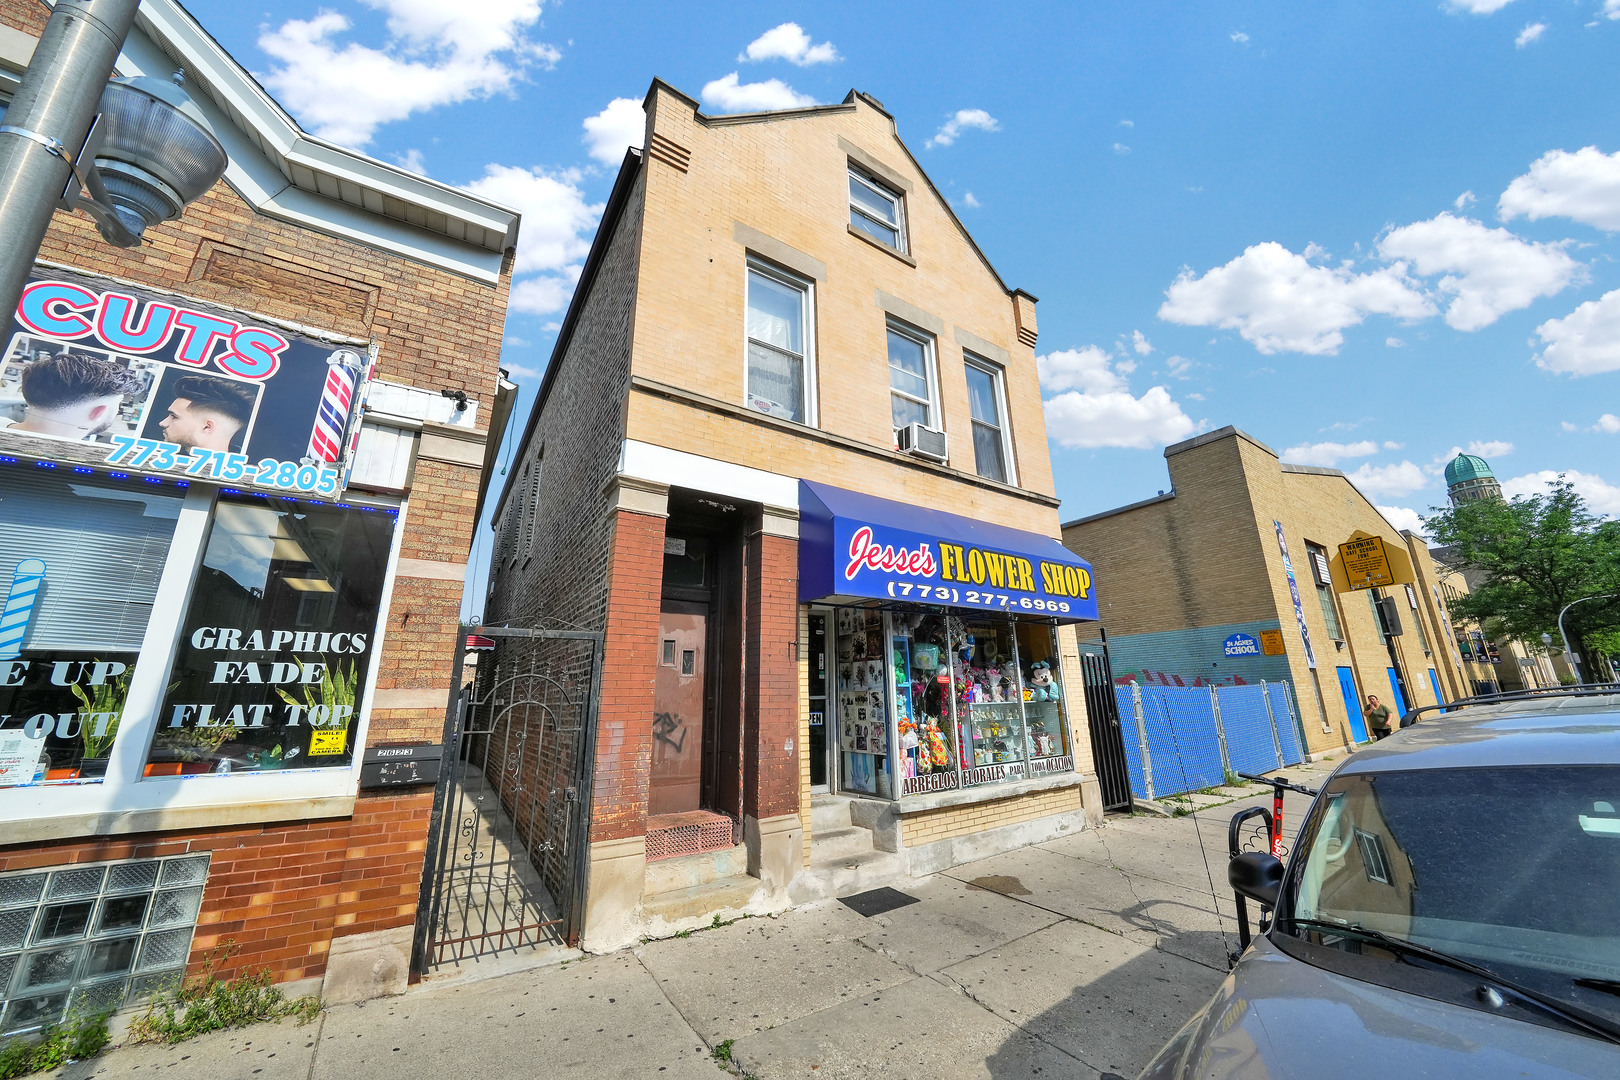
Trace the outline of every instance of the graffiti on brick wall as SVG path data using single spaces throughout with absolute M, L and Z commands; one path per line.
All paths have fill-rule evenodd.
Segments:
M 1234 637 L 1258 638 L 1263 631 L 1277 631 L 1281 624 L 1276 620 L 1221 625 L 1145 634 L 1109 636 L 1109 652 L 1116 684 L 1173 687 L 1243 686 L 1291 679 L 1287 655 L 1265 656 L 1262 651 L 1233 653 L 1226 645 Z

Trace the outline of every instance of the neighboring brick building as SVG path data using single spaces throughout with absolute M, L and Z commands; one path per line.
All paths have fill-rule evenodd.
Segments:
M 583 943 L 597 950 L 703 923 L 719 912 L 757 911 L 930 870 L 1079 827 L 1099 812 L 1071 623 L 1095 616 L 1088 567 L 1062 549 L 1035 364 L 1035 298 L 1004 285 L 904 145 L 879 102 L 856 92 L 837 105 L 740 116 L 706 117 L 692 99 L 655 80 L 646 99 L 648 149 L 627 154 L 501 497 L 486 624 L 604 630 L 607 639 L 596 738 Z M 872 542 L 871 561 L 852 560 L 851 546 Z
M 1395 529 L 1339 470 L 1282 463 L 1274 451 L 1237 428 L 1227 427 L 1165 448 L 1172 489 L 1156 497 L 1064 524 L 1064 543 L 1094 561 L 1100 581 L 1098 594 L 1117 681 L 1175 685 L 1226 685 L 1280 680 L 1292 683 L 1308 749 L 1321 753 L 1368 739 L 1359 704 L 1373 693 L 1394 712 L 1472 695 L 1443 604 L 1438 571 L 1421 537 Z M 1350 591 L 1339 547 L 1357 537 L 1381 538 L 1395 579 L 1386 587 Z M 1392 612 L 1401 632 L 1385 633 Z M 1378 612 L 1374 598 L 1385 598 L 1384 615 Z
M 166 78 L 178 68 L 232 160 L 224 179 L 177 220 L 150 229 L 142 248 L 122 252 L 101 242 L 88 218 L 56 214 L 0 358 L 0 575 L 9 636 L 0 642 L 0 1034 L 30 1029 L 74 1010 L 132 1005 L 224 945 L 233 949 L 218 971 L 261 970 L 339 1002 L 404 988 L 416 913 L 431 788 L 360 788 L 365 747 L 439 743 L 448 699 L 466 561 L 484 478 L 490 414 L 504 399 L 498 364 L 518 215 L 470 195 L 305 135 L 176 2 L 146 0 L 117 71 Z M 0 88 L 15 85 L 49 10 L 32 0 L 0 0 Z

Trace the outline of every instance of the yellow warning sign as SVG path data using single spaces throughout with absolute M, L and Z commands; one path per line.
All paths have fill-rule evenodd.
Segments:
M 1355 538 L 1338 546 L 1349 589 L 1354 591 L 1396 584 L 1396 580 L 1391 571 L 1389 560 L 1382 538 L 1375 536 L 1365 536 Z
M 1285 655 L 1283 633 L 1279 630 L 1261 631 L 1259 635 L 1262 648 L 1262 654 L 1267 656 Z
M 335 728 L 328 730 L 319 730 L 312 732 L 309 753 L 313 756 L 341 754 L 345 751 L 347 728 Z

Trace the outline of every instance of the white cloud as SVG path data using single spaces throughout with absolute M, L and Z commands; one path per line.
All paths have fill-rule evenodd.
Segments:
M 1318 266 L 1274 241 L 1267 241 L 1247 248 L 1241 255 L 1199 277 L 1186 268 L 1167 291 L 1167 299 L 1158 312 L 1158 317 L 1172 323 L 1235 329 L 1264 355 L 1286 351 L 1317 355 L 1334 355 L 1343 343 L 1343 329 L 1360 323 L 1370 313 L 1414 320 L 1435 314 L 1433 303 L 1413 286 L 1403 262 L 1361 275 L 1345 267 Z
M 979 200 L 975 197 L 971 191 L 964 192 L 962 203 L 965 207 L 972 208 L 978 208 L 981 204 Z
M 381 48 L 336 40 L 353 27 L 348 17 L 326 10 L 309 19 L 292 19 L 262 31 L 257 43 L 275 64 L 261 80 L 295 116 L 317 136 L 348 145 L 362 146 L 370 141 L 377 127 L 436 107 L 510 91 L 531 65 L 553 66 L 561 56 L 554 47 L 530 41 L 525 34 L 540 18 L 541 0 L 491 0 L 471 5 L 440 0 L 367 0 L 367 5 L 385 12 L 387 39 Z
M 1620 486 L 1611 485 L 1599 476 L 1566 469 L 1562 473 L 1595 512 L 1608 516 L 1620 516 Z M 1543 470 L 1502 481 L 1503 495 L 1510 499 L 1520 495 L 1547 495 L 1547 484 L 1557 479 L 1561 473 L 1554 470 Z
M 645 138 L 645 113 L 639 100 L 632 98 L 615 98 L 599 113 L 585 119 L 582 123 L 585 133 L 582 140 L 586 145 L 590 156 L 610 166 L 619 166 L 628 147 L 640 148 Z
M 1514 40 L 1517 48 L 1522 49 L 1539 39 L 1548 27 L 1545 23 L 1538 22 L 1526 25 Z
M 535 368 L 530 366 L 512 363 L 505 363 L 504 366 L 509 376 L 519 379 L 539 380 L 543 375 L 543 369 Z
M 1605 413 L 1600 417 L 1592 430 L 1608 434 L 1620 434 L 1620 416 Z
M 1408 507 L 1376 505 L 1378 512 L 1392 525 L 1399 530 L 1412 532 L 1420 536 L 1426 536 L 1421 517 L 1417 511 Z
M 1442 274 L 1437 290 L 1453 297 L 1444 320 L 1456 330 L 1473 331 L 1491 324 L 1503 314 L 1529 306 L 1537 298 L 1554 295 L 1572 283 L 1586 280 L 1586 267 L 1564 252 L 1564 243 L 1528 242 L 1501 228 L 1492 229 L 1475 220 L 1443 212 L 1432 219 L 1403 226 L 1388 232 L 1378 245 L 1378 253 L 1387 260 L 1408 260 L 1417 275 Z
M 931 148 L 937 146 L 951 146 L 964 130 L 975 129 L 991 132 L 1000 130 L 999 122 L 984 109 L 958 109 L 946 122 L 937 133 L 927 141 L 926 146 Z
M 1405 347 L 1405 343 L 1401 338 L 1393 336 L 1388 336 L 1385 341 L 1386 346 L 1390 348 L 1401 348 Z
M 1135 127 L 1134 121 L 1127 119 L 1123 119 L 1119 121 L 1118 126 L 1124 127 L 1130 129 Z M 1616 0 L 1617 3 L 1620 3 L 1620 0 Z
M 1043 391 L 1055 395 L 1044 402 L 1049 435 L 1067 448 L 1149 448 L 1184 439 L 1199 429 L 1162 386 L 1152 387 L 1139 397 L 1132 395 L 1124 376 L 1135 368 L 1131 361 L 1114 362 L 1106 351 L 1093 345 L 1077 349 L 1063 350 L 1037 357 L 1037 369 Z
M 1240 31 L 1235 31 L 1230 34 L 1230 40 L 1236 43 L 1245 44 L 1250 40 L 1249 35 Z
M 1132 336 L 1133 340 L 1132 347 L 1135 353 L 1145 356 L 1151 354 L 1154 350 L 1152 345 L 1140 330 L 1133 330 Z
M 838 61 L 840 57 L 830 40 L 813 46 L 809 35 L 795 22 L 787 22 L 767 31 L 748 45 L 744 53 L 737 58 L 741 62 L 757 62 L 772 59 L 783 59 L 800 67 Z
M 1453 12 L 1466 13 L 1478 15 L 1489 15 L 1508 5 L 1513 0 L 1447 0 L 1446 7 Z
M 1194 360 L 1177 355 L 1173 355 L 1167 358 L 1166 363 L 1169 374 L 1173 377 L 1184 380 L 1191 379 L 1190 372 L 1198 366 Z
M 528 339 L 515 335 L 508 334 L 503 337 L 503 346 L 518 348 L 528 347 L 531 343 Z
M 1131 148 L 1123 143 L 1115 142 L 1111 148 L 1116 155 L 1126 155 L 1131 152 Z
M 1505 456 L 1514 453 L 1515 445 L 1509 441 L 1494 440 L 1482 441 L 1476 440 L 1470 442 L 1466 452 L 1479 457 L 1489 458 Z M 1450 456 L 1455 457 L 1456 450 Z
M 1404 444 L 1393 441 L 1385 441 L 1383 444 L 1383 449 L 1388 450 L 1399 450 L 1404 448 Z
M 1620 20 L 1620 0 L 1606 0 L 1601 13 L 1609 20 Z
M 1069 448 L 1092 448 L 1109 447 L 1146 449 L 1178 441 L 1194 434 L 1199 429 L 1162 386 L 1154 386 L 1139 397 L 1133 397 L 1127 390 L 1094 395 L 1069 390 L 1043 403 L 1049 433 L 1063 446 Z
M 1620 290 L 1613 290 L 1596 300 L 1584 302 L 1566 317 L 1547 320 L 1535 330 L 1546 348 L 1535 358 L 1537 364 L 1547 370 L 1579 376 L 1620 370 Z
M 1504 222 L 1524 214 L 1532 221 L 1551 216 L 1562 216 L 1608 231 L 1620 230 L 1620 152 L 1605 156 L 1596 146 L 1588 146 L 1572 153 L 1562 150 L 1549 151 L 1530 165 L 1529 173 L 1513 179 L 1498 201 L 1498 214 Z
M 1369 439 L 1351 443 L 1323 442 L 1297 445 L 1284 450 L 1281 455 L 1282 460 L 1295 464 L 1329 467 L 1335 467 L 1341 459 L 1369 456 L 1379 451 L 1378 443 Z
M 727 113 L 783 110 L 811 106 L 817 103 L 814 98 L 800 93 L 776 78 L 753 83 L 740 83 L 738 73 L 734 72 L 704 85 L 700 96 L 705 103 Z
M 568 305 L 573 289 L 573 282 L 557 276 L 547 275 L 520 280 L 513 284 L 509 301 L 510 310 L 536 315 L 547 315 L 563 310 Z
M 515 272 L 555 271 L 584 258 L 590 248 L 589 232 L 594 228 L 603 209 L 602 204 L 587 204 L 576 172 L 566 171 L 548 174 L 544 170 L 489 164 L 481 178 L 465 186 L 471 191 L 522 212 Z
M 395 160 L 402 168 L 419 175 L 427 176 L 423 154 L 419 149 L 412 148 L 407 150 L 404 154 L 394 155 Z
M 1568 421 L 1561 421 L 1561 429 L 1566 432 L 1574 432 L 1578 430 L 1578 426 L 1575 424 Z
M 1464 209 L 1469 205 L 1477 201 L 1475 194 L 1470 190 L 1466 190 L 1454 200 L 1454 207 L 1460 211 Z
M 1408 495 L 1428 487 L 1432 481 L 1422 468 L 1407 459 L 1399 463 L 1379 466 L 1364 464 L 1348 476 L 1351 482 L 1370 498 Z
M 1110 355 L 1098 346 L 1089 345 L 1082 348 L 1057 351 L 1036 357 L 1038 377 L 1041 388 L 1049 393 L 1076 390 L 1089 394 L 1098 394 L 1125 389 L 1127 384 L 1123 378 L 1112 369 Z

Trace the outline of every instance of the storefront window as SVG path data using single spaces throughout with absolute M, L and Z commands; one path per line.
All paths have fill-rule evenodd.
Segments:
M 4 614 L 0 619 L 0 787 L 102 779 L 121 723 L 125 701 L 185 493 L 179 485 L 155 479 L 97 475 L 84 466 L 29 466 L 0 457 L 0 588 L 5 590 Z
M 1021 694 L 1024 704 L 1026 723 L 1026 739 L 1031 775 L 1072 771 L 1073 766 L 1060 677 L 1061 666 L 1056 649 L 1053 630 L 1050 626 L 1032 622 L 1017 622 L 1015 627 L 1022 672 Z
M 895 672 L 900 769 L 903 795 L 950 789 L 958 787 L 958 746 L 955 702 L 948 635 L 945 616 L 919 614 L 894 614 Z
M 348 766 L 352 760 L 363 684 L 369 666 L 395 518 L 393 511 L 228 491 L 220 496 L 145 769 L 146 776 L 251 772 Z
M 963 786 L 1022 779 L 1025 775 L 1025 733 L 1018 656 L 1011 622 L 1005 619 L 963 619 L 948 616 L 957 668 L 956 683 L 960 736 L 964 750 Z
M 888 690 L 893 668 L 889 661 L 883 613 L 872 609 L 843 608 L 838 610 L 837 633 L 838 676 L 838 730 L 842 788 L 850 791 L 890 798 L 892 790 L 888 758 Z

